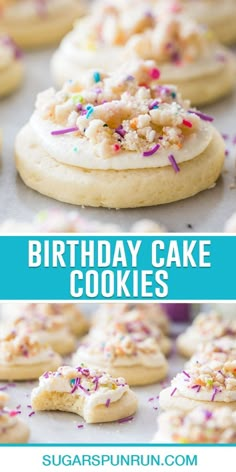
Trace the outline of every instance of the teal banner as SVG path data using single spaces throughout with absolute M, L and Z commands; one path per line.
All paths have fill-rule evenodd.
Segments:
M 236 300 L 235 268 L 236 264 L 236 236 L 184 235 L 147 235 L 143 236 L 123 235 L 119 236 L 93 235 L 71 235 L 55 236 L 0 236 L 0 300 L 18 300 L 41 301 L 45 300 L 66 301 L 74 300 L 87 301 L 123 300 L 198 301 Z

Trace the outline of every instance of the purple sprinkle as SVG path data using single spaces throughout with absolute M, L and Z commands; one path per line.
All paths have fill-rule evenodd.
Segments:
M 173 155 L 169 155 L 168 158 L 173 168 L 176 173 L 180 172 L 180 169 Z
M 148 400 L 148 402 L 150 402 L 154 401 L 154 397 L 150 397 Z
M 32 416 L 35 415 L 35 411 L 33 411 L 27 416 L 30 417 Z
M 119 136 L 120 134 L 120 137 L 124 138 L 127 132 L 125 131 L 122 125 L 121 125 L 115 129 L 115 131 Z
M 84 425 L 82 424 L 78 424 L 77 427 L 79 429 L 84 428 Z
M 212 418 L 213 414 L 213 413 L 208 410 L 205 410 L 205 416 L 206 420 L 210 420 Z
M 21 409 L 21 405 L 17 405 L 19 406 L 16 406 L 16 410 L 17 410 Z
M 123 423 L 131 421 L 134 419 L 134 416 L 129 416 L 118 420 L 118 423 Z
M 189 113 L 194 114 L 196 115 L 204 121 L 213 122 L 214 120 L 214 118 L 201 112 L 193 110 L 189 110 Z
M 190 375 L 185 371 L 183 369 L 183 374 L 189 379 L 190 379 Z
M 110 398 L 108 398 L 105 404 L 106 407 L 108 408 L 110 406 L 110 402 L 111 402 Z
M 77 131 L 78 131 L 78 127 L 70 127 L 72 128 L 68 128 L 59 130 L 52 131 L 51 134 L 52 135 L 54 136 L 61 135 L 74 132 Z
M 218 392 L 219 394 L 219 390 L 216 388 L 214 388 L 214 391 L 211 399 L 212 403 L 214 401 L 217 394 Z
M 27 405 L 27 408 L 32 409 L 32 406 L 31 405 Z
M 177 388 L 173 388 L 175 389 L 172 391 L 170 396 L 172 396 L 170 397 L 174 396 L 175 392 L 176 394 Z

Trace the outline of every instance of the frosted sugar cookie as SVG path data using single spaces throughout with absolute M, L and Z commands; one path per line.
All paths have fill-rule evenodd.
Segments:
M 153 442 L 174 443 L 179 443 L 184 444 L 189 443 L 193 444 L 206 443 L 214 444 L 221 443 L 235 443 L 236 439 L 236 412 L 232 412 L 231 408 L 225 407 L 216 408 L 213 412 L 200 406 L 187 413 L 180 410 L 173 410 L 162 413 L 158 419 L 158 431 L 154 437 Z
M 89 74 L 81 78 L 87 85 L 82 85 L 78 81 L 65 84 L 63 91 L 57 92 L 51 89 L 39 95 L 34 113 L 29 122 L 19 133 L 16 140 L 16 166 L 24 182 L 30 187 L 50 197 L 70 203 L 81 205 L 121 208 L 141 207 L 166 203 L 189 197 L 213 185 L 219 176 L 224 162 L 225 146 L 223 139 L 210 122 L 211 118 L 191 108 L 188 102 L 182 100 L 174 87 L 160 85 L 152 79 L 159 74 L 152 61 L 144 62 L 135 62 L 127 71 L 127 66 L 110 76 Z
M 166 2 L 163 7 L 147 15 L 147 7 L 142 4 L 138 3 L 137 9 L 130 5 L 133 12 L 128 21 L 124 21 L 129 14 L 129 6 L 125 9 L 120 9 L 118 5 L 112 7 L 107 5 L 99 11 L 100 15 L 95 11 L 93 16 L 84 19 L 63 41 L 52 62 L 53 75 L 57 84 L 61 87 L 66 80 L 78 78 L 83 71 L 90 69 L 111 71 L 122 63 L 138 59 L 155 61 L 155 65 L 161 72 L 159 83 L 176 85 L 184 98 L 189 99 L 192 104 L 197 106 L 213 102 L 231 92 L 235 86 L 236 62 L 234 54 L 218 43 L 205 27 L 196 23 L 180 10 L 173 9 L 172 3 Z M 88 50 L 88 44 L 94 43 L 94 51 Z M 140 18 L 140 8 L 142 13 L 142 22 Z
M 233 44 L 236 40 L 235 19 L 236 21 L 236 5 L 234 0 L 197 0 L 199 1 L 191 0 L 184 0 L 172 1 L 173 8 L 178 8 L 178 3 L 181 9 L 182 8 L 193 18 L 203 24 L 207 24 L 212 31 L 214 32 L 219 41 L 225 44 Z
M 92 320 L 92 324 L 96 327 L 100 326 L 104 329 L 111 321 L 125 321 L 129 319 L 133 312 L 138 313 L 139 319 L 145 322 L 150 322 L 154 324 L 154 326 L 159 328 L 164 334 L 168 334 L 170 330 L 170 325 L 168 317 L 163 309 L 161 304 L 155 303 L 135 303 L 137 304 L 129 303 L 108 303 L 110 304 L 102 303 L 99 307 L 94 314 Z
M 125 334 L 118 332 L 103 337 L 97 336 L 89 336 L 85 339 L 84 343 L 80 345 L 77 351 L 73 357 L 73 365 L 80 363 L 84 363 L 107 371 L 112 375 L 116 377 L 124 377 L 129 385 L 145 385 L 155 383 L 162 380 L 166 377 L 168 369 L 168 364 L 160 349 L 159 344 L 154 337 L 145 336 L 140 333 Z
M 71 332 L 67 322 L 62 316 L 53 317 L 48 315 L 30 312 L 29 316 L 23 314 L 15 319 L 11 324 L 11 328 L 12 330 L 16 329 L 23 334 L 36 335 L 40 342 L 50 345 L 54 351 L 63 356 L 70 354 L 75 349 L 76 341 L 75 337 Z
M 196 24 L 187 16 L 182 13 L 171 12 L 167 9 L 158 18 L 157 23 L 154 29 L 150 29 L 141 34 L 136 35 L 131 38 L 124 49 L 124 59 L 128 61 L 133 59 L 134 57 L 145 60 L 150 59 L 154 60 L 161 73 L 160 83 L 171 83 L 177 86 L 179 91 L 183 97 L 189 99 L 192 104 L 198 106 L 213 102 L 221 98 L 226 95 L 234 89 L 235 85 L 236 61 L 233 53 L 217 43 L 204 26 Z
M 105 335 L 108 339 L 112 336 L 117 334 L 124 335 L 128 334 L 135 338 L 144 340 L 150 336 L 155 339 L 158 344 L 160 349 L 163 354 L 167 355 L 170 353 L 172 345 L 170 339 L 164 335 L 158 324 L 151 320 L 152 318 L 145 315 L 145 311 L 139 309 L 138 304 L 137 307 L 129 311 L 118 312 L 119 308 L 117 306 L 117 312 L 113 312 L 118 314 L 112 319 L 112 313 L 110 320 L 104 321 L 100 323 L 95 323 L 89 334 L 89 339 L 93 338 L 97 339 L 99 336 L 103 339 Z M 100 314 L 96 314 L 96 319 L 98 320 Z
M 198 350 L 189 360 L 186 365 L 187 368 L 194 368 L 195 365 L 199 366 L 201 364 L 205 364 L 209 361 L 214 361 L 222 363 L 235 360 L 236 358 L 236 338 L 227 337 L 223 337 L 218 339 L 213 340 L 208 343 L 199 346 Z
M 183 333 L 177 338 L 177 347 L 180 354 L 186 357 L 190 357 L 197 351 L 200 344 L 208 342 L 221 337 L 228 336 L 234 339 L 236 338 L 236 323 L 233 319 L 232 321 L 224 319 L 219 313 L 213 312 L 198 315 L 191 326 Z
M 191 365 L 172 380 L 171 386 L 163 390 L 160 394 L 160 407 L 165 410 L 174 409 L 180 409 L 184 411 L 189 411 L 198 406 L 212 410 L 220 406 L 227 406 L 234 410 L 236 409 L 236 380 L 235 369 L 236 363 L 235 358 L 229 356 L 226 362 L 213 359 L 203 363 L 195 364 Z
M 122 64 L 123 57 L 122 56 L 123 49 L 128 40 L 135 34 L 141 33 L 154 27 L 155 23 L 155 13 L 154 8 L 139 1 L 135 4 L 127 1 L 125 7 L 118 2 L 101 2 L 95 5 L 90 15 L 84 18 L 75 24 L 74 30 L 67 35 L 62 41 L 61 45 L 54 55 L 52 61 L 52 73 L 57 85 L 62 86 L 66 80 L 78 78 L 82 72 L 90 69 L 99 70 L 112 71 Z
M 19 381 L 36 379 L 46 370 L 53 370 L 59 367 L 62 361 L 59 355 L 57 354 L 48 346 L 39 342 L 37 336 L 21 333 L 15 330 L 10 332 L 0 339 L 0 380 L 12 380 Z
M 22 315 L 32 318 L 38 317 L 40 319 L 41 315 L 46 316 L 50 316 L 56 320 L 63 320 L 64 324 L 68 326 L 69 330 L 76 336 L 81 336 L 85 334 L 88 330 L 89 324 L 87 320 L 83 315 L 78 304 L 68 303 L 4 303 L 1 307 L 2 320 L 7 323 L 8 322 L 14 320 Z
M 129 388 L 124 379 L 120 378 L 114 378 L 101 370 L 93 369 L 82 366 L 75 367 L 75 368 L 64 366 L 59 368 L 56 372 L 46 372 L 39 380 L 39 386 L 33 390 L 31 399 L 33 409 L 37 411 L 50 410 L 57 410 L 69 412 L 82 416 L 87 423 L 102 423 L 116 421 L 126 417 L 130 417 L 137 411 L 137 400 L 135 395 Z
M 0 97 L 7 95 L 14 91 L 18 88 L 22 81 L 24 73 L 24 68 L 22 58 L 22 54 L 20 50 L 11 38 L 5 35 L 0 33 Z
M 23 423 L 17 416 L 19 412 L 6 408 L 6 403 L 9 398 L 0 391 L 0 444 L 19 443 L 24 443 L 28 442 L 29 437 L 30 433 L 28 426 Z
M 86 1 L 80 0 L 8 0 L 1 4 L 0 31 L 9 34 L 20 46 L 28 48 L 39 47 L 53 44 L 59 41 L 71 28 L 75 19 L 85 12 Z

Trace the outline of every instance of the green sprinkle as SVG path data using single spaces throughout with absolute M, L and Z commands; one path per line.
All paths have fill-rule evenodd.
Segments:
M 73 96 L 72 99 L 72 100 L 74 104 L 81 103 L 81 104 L 84 103 L 84 98 L 80 95 L 77 94 Z
M 74 147 L 73 150 L 74 152 L 78 152 L 78 148 L 76 147 Z
M 106 124 L 104 124 L 103 127 L 108 127 L 108 125 Z

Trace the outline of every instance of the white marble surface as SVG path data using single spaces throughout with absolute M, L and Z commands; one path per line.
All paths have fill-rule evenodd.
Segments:
M 29 53 L 25 56 L 27 66 L 25 83 L 22 89 L 10 97 L 0 101 L 0 126 L 3 130 L 4 142 L 2 160 L 0 168 L 0 221 L 9 217 L 18 219 L 30 218 L 37 212 L 46 208 L 61 208 L 68 209 L 72 207 L 43 196 L 26 187 L 16 174 L 14 163 L 14 139 L 18 130 L 28 119 L 33 109 L 36 93 L 51 85 L 49 66 L 52 50 Z M 130 225 L 141 218 L 151 218 L 164 224 L 171 231 L 183 232 L 188 231 L 204 231 L 209 232 L 222 231 L 225 221 L 236 209 L 236 188 L 230 188 L 235 181 L 236 171 L 236 147 L 235 145 L 226 160 L 226 170 L 214 189 L 206 191 L 197 196 L 184 201 L 153 208 L 126 210 L 118 210 L 81 208 L 82 215 L 90 219 L 100 220 L 106 222 L 119 223 L 124 230 L 129 230 Z M 222 133 L 226 133 L 233 137 L 236 133 L 235 123 L 236 107 L 236 92 L 217 104 L 203 110 L 215 117 L 215 124 Z

